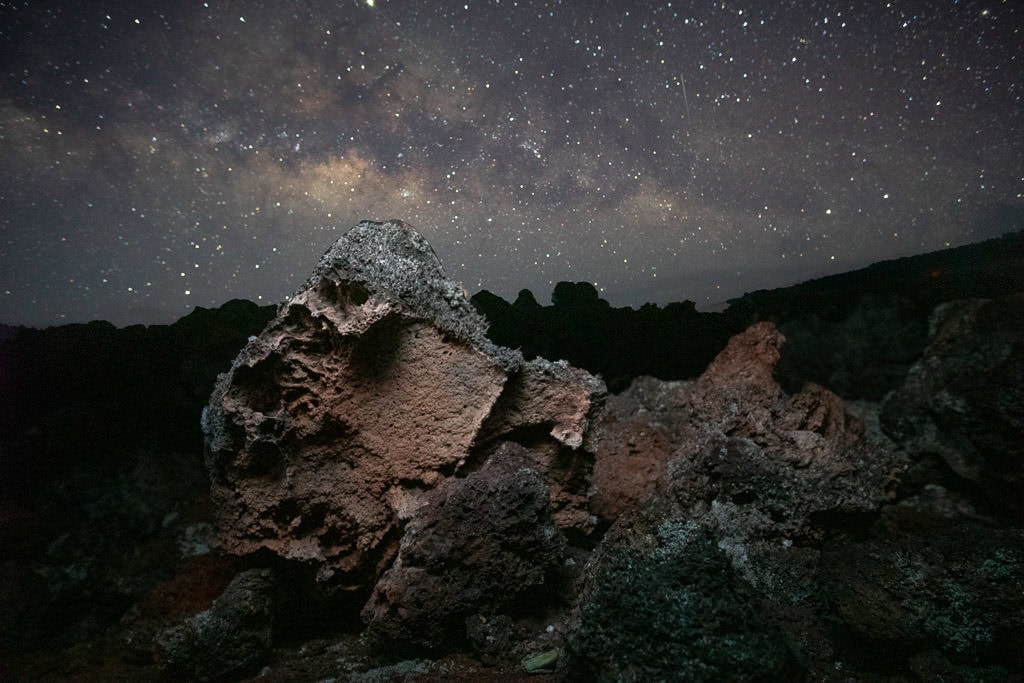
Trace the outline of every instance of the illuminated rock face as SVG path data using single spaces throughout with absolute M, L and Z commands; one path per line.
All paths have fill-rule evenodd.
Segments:
M 586 532 L 592 521 L 586 509 L 588 472 L 565 472 L 561 452 L 578 450 L 605 388 L 598 379 L 566 365 L 539 360 L 526 363 L 518 352 L 495 346 L 486 339 L 486 325 L 457 284 L 446 277 L 428 242 L 401 221 L 366 222 L 349 231 L 327 252 L 297 294 L 281 305 L 276 318 L 239 353 L 230 371 L 220 377 L 203 417 L 213 498 L 218 510 L 221 540 L 229 553 L 248 554 L 262 549 L 315 566 L 321 583 L 330 588 L 369 588 L 395 557 L 402 531 L 433 490 L 449 479 L 463 476 L 502 450 L 495 445 L 525 434 L 530 438 L 534 465 L 549 487 L 554 514 L 561 527 Z M 580 467 L 589 467 L 585 458 L 568 459 Z

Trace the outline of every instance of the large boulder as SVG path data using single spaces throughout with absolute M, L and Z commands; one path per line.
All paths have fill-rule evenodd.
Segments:
M 586 509 L 588 473 L 576 476 L 558 469 L 559 452 L 578 450 L 605 390 L 601 382 L 581 370 L 542 360 L 524 362 L 520 354 L 487 341 L 485 320 L 472 308 L 460 286 L 446 277 L 428 242 L 403 222 L 365 222 L 348 231 L 323 256 L 312 275 L 259 335 L 252 338 L 218 382 L 203 417 L 214 502 L 218 508 L 221 540 L 228 553 L 249 554 L 261 549 L 313 566 L 323 587 L 369 589 L 396 556 L 403 529 L 439 486 L 480 466 L 501 440 L 526 441 L 536 450 L 539 472 L 549 486 L 558 521 L 577 532 L 587 533 L 593 521 Z M 577 468 L 589 468 L 587 458 L 569 458 Z

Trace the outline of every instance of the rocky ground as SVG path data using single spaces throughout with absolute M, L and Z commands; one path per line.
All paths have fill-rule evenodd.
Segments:
M 298 293 L 275 311 L 237 303 L 218 312 L 199 311 L 169 328 L 6 330 L 2 341 L 3 417 L 0 435 L 0 680 L 31 680 L 645 681 L 652 680 L 1020 680 L 1024 671 L 1024 294 L 950 302 L 933 311 L 927 345 L 884 401 L 846 401 L 819 383 L 783 388 L 776 379 L 787 341 L 772 322 L 757 322 L 732 337 L 697 378 L 669 381 L 639 376 L 611 394 L 598 376 L 493 344 L 483 319 L 444 273 L 427 243 L 400 222 L 360 224 L 330 249 Z M 204 447 L 194 430 L 203 403 Z

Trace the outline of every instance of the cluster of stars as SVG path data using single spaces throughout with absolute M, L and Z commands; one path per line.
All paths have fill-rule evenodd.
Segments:
M 167 8 L 0 1 L 0 40 L 5 44 L 0 102 L 0 323 L 47 324 L 103 318 L 119 323 L 169 322 L 197 305 L 215 306 L 237 296 L 270 303 L 287 297 L 337 235 L 363 218 L 407 220 L 429 239 L 450 273 L 471 291 L 486 288 L 510 299 L 524 286 L 543 300 L 558 280 L 589 280 L 616 306 L 690 299 L 707 306 L 752 289 L 779 286 L 883 259 L 980 240 L 1013 229 L 1024 212 L 1021 129 L 1024 112 L 1024 14 L 1011 2 L 860 6 L 843 3 L 561 3 L 495 0 L 436 5 L 403 0 L 286 3 L 251 6 L 209 0 Z

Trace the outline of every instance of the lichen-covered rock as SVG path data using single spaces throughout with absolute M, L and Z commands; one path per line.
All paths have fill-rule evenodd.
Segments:
M 757 594 L 737 576 L 713 538 L 698 523 L 667 519 L 651 528 L 649 520 L 634 520 L 637 526 L 605 546 L 588 570 L 589 576 L 582 596 L 578 625 L 569 639 L 574 672 L 584 680 L 619 681 L 799 680 L 802 666 L 786 637 L 763 613 Z
M 584 575 L 573 632 L 574 662 L 590 675 L 604 675 L 609 680 L 769 680 L 795 677 L 801 668 L 788 643 L 801 642 L 820 660 L 832 656 L 821 615 L 814 606 L 822 543 L 832 534 L 868 525 L 882 506 L 894 499 L 906 460 L 885 441 L 871 438 L 862 420 L 848 412 L 840 398 L 813 383 L 791 397 L 772 378 L 783 339 L 771 323 L 760 323 L 734 338 L 697 381 L 668 383 L 644 378 L 608 402 L 609 410 L 597 421 L 590 443 L 595 454 L 593 502 L 612 524 Z M 625 491 L 616 490 L 619 481 L 626 481 Z M 616 632 L 615 622 L 627 625 Z
M 682 428 L 683 438 L 667 468 L 663 494 L 680 516 L 698 521 L 714 535 L 736 569 L 751 586 L 785 602 L 798 602 L 812 591 L 817 544 L 834 528 L 866 523 L 881 506 L 893 499 L 906 466 L 904 458 L 887 444 L 866 438 L 863 422 L 847 413 L 841 400 L 822 386 L 810 385 L 794 396 L 787 396 L 774 381 L 771 372 L 781 341 L 770 324 L 761 324 L 734 338 L 686 399 L 689 426 Z M 715 391 L 716 381 L 726 388 L 720 393 Z
M 556 576 L 564 561 L 565 541 L 551 514 L 548 488 L 524 447 L 506 442 L 481 469 L 462 479 L 451 479 L 430 494 L 412 521 L 406 526 L 397 560 L 378 582 L 363 612 L 374 641 L 426 647 L 465 641 L 467 618 L 533 610 L 537 601 L 553 600 Z M 522 602 L 531 606 L 524 611 Z
M 1024 530 L 995 527 L 957 510 L 966 502 L 938 486 L 930 486 L 918 494 L 883 510 L 879 522 L 865 541 L 825 547 L 818 569 L 821 605 L 841 638 L 835 638 L 835 656 L 862 670 L 899 670 L 908 664 L 920 680 L 1014 680 L 1012 673 L 1024 670 L 1024 572 Z
M 883 405 L 881 420 L 884 430 L 916 459 L 937 456 L 960 478 L 982 488 L 987 505 L 994 511 L 1024 519 L 1024 293 L 993 300 L 974 299 L 950 302 L 935 309 L 930 324 L 931 339 L 921 359 L 912 367 L 903 386 L 888 396 Z
M 269 570 L 253 569 L 238 574 L 210 608 L 185 620 L 182 624 L 167 629 L 156 635 L 157 645 L 168 668 L 200 681 L 218 680 L 253 673 L 268 659 L 272 643 L 273 577 Z
M 350 230 L 335 243 L 300 290 L 280 307 L 277 317 L 241 351 L 229 372 L 221 376 L 203 416 L 214 502 L 218 508 L 221 539 L 227 552 L 244 555 L 262 549 L 314 566 L 324 587 L 368 589 L 394 558 L 403 525 L 415 515 L 429 491 L 478 462 L 487 444 L 513 432 L 539 433 L 552 448 L 578 449 L 604 389 L 599 380 L 565 365 L 539 360 L 526 363 L 517 352 L 495 346 L 486 339 L 486 325 L 457 284 L 447 278 L 427 241 L 403 222 L 366 222 Z M 586 477 L 552 479 L 552 495 L 573 501 L 576 513 L 563 515 L 575 525 L 585 518 Z M 584 488 L 566 492 L 563 483 Z

